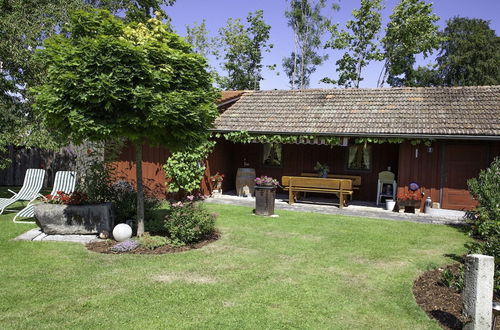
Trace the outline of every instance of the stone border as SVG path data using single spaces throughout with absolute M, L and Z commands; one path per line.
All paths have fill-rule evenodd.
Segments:
M 41 241 L 64 242 L 72 242 L 76 243 L 85 244 L 96 241 L 102 241 L 95 235 L 48 235 L 42 232 L 40 228 L 36 228 L 28 231 L 16 237 L 14 240 L 21 241 Z

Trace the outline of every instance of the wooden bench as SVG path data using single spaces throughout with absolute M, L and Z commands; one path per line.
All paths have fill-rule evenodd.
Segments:
M 337 195 L 339 199 L 339 207 L 343 208 L 345 199 L 344 198 L 345 195 L 352 195 L 353 191 L 352 187 L 353 185 L 353 181 L 349 179 L 316 178 L 309 177 L 282 176 L 282 185 L 284 190 L 288 190 L 289 194 L 289 204 L 293 204 L 296 200 L 297 194 L 301 192 L 330 193 Z
M 362 182 L 362 177 L 360 176 L 348 175 L 332 174 L 328 174 L 327 178 L 344 179 L 348 179 L 352 180 L 353 188 L 351 189 L 355 190 L 359 190 Z M 302 175 L 300 176 L 307 177 L 318 177 L 318 173 L 310 173 L 304 172 L 300 174 Z
M 332 174 L 328 174 L 327 178 L 344 179 L 348 179 L 352 180 L 353 190 L 359 190 L 361 185 L 362 180 L 361 176 L 348 175 Z M 300 176 L 309 177 L 318 177 L 318 173 L 312 173 L 304 172 L 300 174 L 302 175 Z M 354 195 L 350 195 L 351 201 Z

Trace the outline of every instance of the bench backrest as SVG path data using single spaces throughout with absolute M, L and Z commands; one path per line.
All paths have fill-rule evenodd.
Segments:
M 328 174 L 328 178 L 344 179 L 348 179 L 352 180 L 353 187 L 354 186 L 361 186 L 362 178 L 361 176 L 348 175 L 332 174 Z M 300 174 L 302 175 L 300 176 L 307 177 L 318 177 L 318 174 L 316 173 L 309 173 L 305 172 Z
M 330 189 L 341 190 L 352 190 L 352 180 L 348 179 L 340 179 L 322 178 L 304 177 L 286 176 L 282 176 L 282 185 L 286 187 L 316 188 Z

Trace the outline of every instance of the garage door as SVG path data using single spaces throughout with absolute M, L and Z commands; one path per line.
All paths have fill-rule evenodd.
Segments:
M 442 190 L 443 194 L 442 207 L 446 209 L 469 210 L 476 206 L 476 202 L 472 198 L 467 189 L 467 181 L 468 179 L 477 177 L 481 169 L 488 167 L 488 158 L 489 146 L 477 144 L 447 144 L 445 148 L 444 163 L 444 177 Z

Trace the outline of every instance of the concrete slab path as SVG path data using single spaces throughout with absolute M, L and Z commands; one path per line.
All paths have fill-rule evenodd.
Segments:
M 275 202 L 275 208 L 279 210 L 283 210 L 329 214 L 370 218 L 398 221 L 405 221 L 419 223 L 453 225 L 460 225 L 465 224 L 465 212 L 449 210 L 444 210 L 438 214 L 414 213 L 407 213 L 387 211 L 382 207 L 378 207 L 373 203 L 368 202 L 354 201 L 349 205 L 341 209 L 332 203 L 331 200 L 320 198 L 311 198 L 289 205 L 285 195 L 278 195 Z M 228 205 L 235 205 L 255 207 L 255 197 L 239 197 L 231 193 L 225 194 L 219 197 L 210 197 L 204 201 L 210 203 Z

